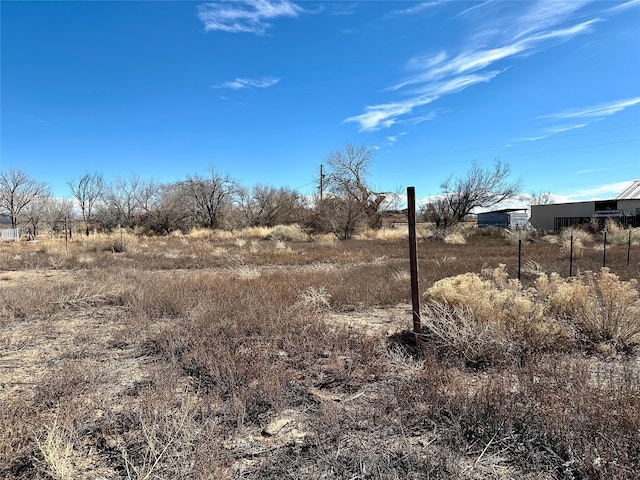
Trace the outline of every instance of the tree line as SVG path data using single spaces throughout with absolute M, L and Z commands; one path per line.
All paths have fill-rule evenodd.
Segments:
M 397 206 L 397 193 L 373 191 L 370 182 L 370 170 L 375 158 L 375 147 L 350 143 L 328 154 L 323 164 L 326 168 L 318 179 L 319 188 L 315 195 L 305 196 L 293 189 L 259 184 L 247 187 L 212 167 L 202 174 L 192 174 L 181 180 L 163 183 L 133 175 L 107 180 L 100 172 L 88 173 L 79 178 L 68 179 L 69 198 L 53 197 L 49 185 L 29 177 L 23 170 L 13 169 L 0 172 L 0 213 L 9 216 L 11 227 L 29 231 L 33 237 L 44 230 L 51 233 L 64 231 L 66 218 L 81 223 L 85 235 L 96 227 L 109 231 L 118 227 L 136 229 L 155 234 L 166 234 L 172 231 L 189 231 L 194 228 L 233 229 L 248 227 L 270 227 L 280 224 L 298 224 L 312 232 L 331 232 L 341 239 L 348 239 L 363 228 L 380 228 L 384 212 Z M 441 183 L 441 192 L 420 208 L 420 217 L 444 229 L 460 221 L 475 208 L 491 206 L 518 193 L 521 184 L 508 181 L 509 166 L 498 160 L 492 167 L 484 169 L 474 162 L 463 177 L 450 177 Z

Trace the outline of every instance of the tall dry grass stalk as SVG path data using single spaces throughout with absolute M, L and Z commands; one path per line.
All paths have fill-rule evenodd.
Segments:
M 56 416 L 52 425 L 47 429 L 47 433 L 45 439 L 40 439 L 36 437 L 36 442 L 43 457 L 45 470 L 54 480 L 70 480 L 76 477 L 76 473 L 72 461 L 73 445 L 68 435 L 59 424 Z

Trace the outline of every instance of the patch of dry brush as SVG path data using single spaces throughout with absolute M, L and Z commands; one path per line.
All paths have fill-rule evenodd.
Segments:
M 564 260 L 557 247 L 542 241 L 527 244 L 527 254 L 538 263 L 524 286 L 512 279 L 516 252 L 507 238 L 468 236 L 464 245 L 425 239 L 421 244 L 421 281 L 429 296 L 423 315 L 426 341 L 416 347 L 403 329 L 410 325 L 411 314 L 391 325 L 392 335 L 374 334 L 367 326 L 369 312 L 410 302 L 406 238 L 398 235 L 339 242 L 292 237 L 282 230 L 277 238 L 265 238 L 263 231 L 226 236 L 205 232 L 162 238 L 132 237 L 123 249 L 107 248 L 117 236 L 97 246 L 77 242 L 67 251 L 57 243 L 0 245 L 0 348 L 0 477 L 9 479 L 296 478 L 438 478 L 442 479 L 527 478 L 632 478 L 640 461 L 640 370 L 637 353 L 638 292 L 629 270 L 603 270 L 569 279 L 543 273 Z M 587 251 L 581 265 L 591 260 Z

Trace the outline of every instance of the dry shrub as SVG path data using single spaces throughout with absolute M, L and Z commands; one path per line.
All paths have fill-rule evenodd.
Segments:
M 42 420 L 37 410 L 27 400 L 17 397 L 4 398 L 0 403 L 0 478 L 33 478 L 35 467 L 33 458 L 36 447 L 34 439 L 33 430 Z
M 429 238 L 434 236 L 437 232 L 435 225 L 431 223 L 421 223 L 416 225 L 416 236 L 421 239 L 424 238 Z
M 307 233 L 302 230 L 300 226 L 296 224 L 289 225 L 277 225 L 270 229 L 267 234 L 262 237 L 265 239 L 274 239 L 284 241 L 295 241 L 299 242 L 308 241 L 309 237 Z
M 640 244 L 640 228 L 623 228 L 615 221 L 609 218 L 606 223 L 607 239 L 608 242 L 615 245 L 627 245 L 629 242 L 629 237 L 631 234 L 631 241 L 632 245 L 636 245 Z
M 221 279 L 217 276 L 205 273 L 196 273 L 188 275 L 176 275 L 169 278 L 159 272 L 137 272 L 131 271 L 125 273 L 129 282 L 137 287 L 127 292 L 125 305 L 136 315 L 146 317 L 177 317 L 184 314 L 196 306 L 202 301 L 210 297 L 211 293 L 215 291 L 218 284 L 222 283 Z
M 462 244 L 466 244 L 466 240 L 465 238 L 461 233 L 457 232 L 453 232 L 448 234 L 444 237 L 444 243 L 458 245 Z
M 471 231 L 471 235 L 479 237 L 487 237 L 499 239 L 503 239 L 509 232 L 502 228 L 494 226 L 487 226 L 489 227 L 476 228 Z
M 571 245 L 571 240 L 569 239 L 563 241 L 562 248 L 563 255 L 568 259 L 571 254 L 574 259 L 582 258 L 585 252 L 585 247 L 581 239 L 574 238 L 573 243 L 573 251 Z
M 187 235 L 187 237 L 192 239 L 207 240 L 211 240 L 215 235 L 218 239 L 216 231 L 216 235 L 213 230 L 205 228 L 192 228 Z
M 90 252 L 126 252 L 135 251 L 139 241 L 137 236 L 131 233 L 117 231 L 110 234 L 93 234 L 88 236 L 76 235 L 70 244 L 76 251 L 79 246 L 81 251 Z
M 330 309 L 331 304 L 331 294 L 329 294 L 325 286 L 316 287 L 312 286 L 308 286 L 299 296 L 301 304 L 316 310 Z
M 587 272 L 578 277 L 565 280 L 555 274 L 540 276 L 536 282 L 536 288 L 547 303 L 550 310 L 554 313 L 567 317 L 586 341 L 595 345 L 606 343 L 619 350 L 631 348 L 640 342 L 640 302 L 636 280 L 622 281 L 607 268 L 602 268 L 599 273 Z
M 238 236 L 238 232 L 234 232 L 226 230 L 215 229 L 215 230 L 204 229 L 208 234 L 208 240 L 227 240 L 235 238 Z M 201 230 L 196 230 L 199 231 Z
M 333 234 L 329 233 L 327 234 L 323 234 L 314 236 L 314 243 L 324 247 L 331 247 L 336 245 L 339 241 L 337 237 Z
M 378 240 L 386 242 L 393 242 L 407 238 L 409 232 L 404 228 L 390 228 L 376 229 L 366 228 L 357 234 L 354 238 L 365 240 Z
M 130 441 L 121 447 L 122 463 L 128 479 L 181 478 L 199 478 L 194 475 L 200 467 L 201 453 L 215 454 L 216 440 L 211 418 L 200 407 L 200 398 L 183 390 L 180 400 L 176 401 L 175 397 L 168 389 L 161 387 L 147 388 L 142 394 L 144 400 L 135 406 L 129 413 L 129 424 L 135 428 L 124 433 Z M 217 473 L 224 478 L 220 461 L 218 466 L 211 474 Z
M 469 364 L 490 364 L 516 360 L 525 352 L 553 348 L 562 343 L 567 336 L 567 332 L 556 320 L 544 317 L 544 307 L 535 301 L 534 292 L 530 290 L 522 290 L 517 280 L 509 278 L 504 264 L 491 271 L 490 278 L 481 278 L 478 274 L 469 273 L 439 280 L 426 292 L 427 302 L 423 315 L 423 320 L 429 335 L 434 338 L 440 347 L 463 357 Z
M 580 240 L 583 244 L 593 243 L 594 241 L 593 235 L 586 230 L 582 228 L 566 228 L 561 231 L 560 236 L 564 242 L 568 241 L 573 235 L 574 242 L 574 246 L 576 241 L 576 240 Z
M 504 237 L 509 244 L 514 245 L 518 245 L 519 241 L 523 242 L 523 243 L 527 241 L 531 236 L 530 231 L 521 229 L 519 230 L 504 230 Z
M 267 227 L 248 227 L 241 230 L 238 234 L 239 235 L 245 238 L 258 238 L 262 239 L 269 235 L 271 229 Z

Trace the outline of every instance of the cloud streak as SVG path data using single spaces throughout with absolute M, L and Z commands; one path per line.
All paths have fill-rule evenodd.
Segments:
M 224 1 L 200 4 L 197 8 L 197 15 L 204 25 L 205 31 L 221 31 L 231 33 L 238 33 L 242 32 L 258 34 L 264 34 L 271 25 L 270 21 L 280 17 L 296 17 L 305 10 L 288 0 L 243 0 L 241 1 Z
M 281 80 L 278 78 L 268 77 L 264 77 L 258 80 L 243 78 L 237 78 L 231 81 L 226 81 L 222 83 L 216 85 L 212 85 L 211 88 L 217 88 L 237 90 L 243 89 L 260 88 L 267 88 L 276 84 Z
M 602 199 L 609 199 L 614 198 L 631 184 L 627 181 L 621 182 L 611 183 L 598 186 L 594 188 L 585 189 L 570 193 L 564 196 L 571 201 L 584 201 Z M 589 172 L 584 171 L 582 172 L 576 172 L 576 174 L 585 173 Z
M 526 10 L 505 16 L 471 33 L 458 53 L 453 55 L 443 50 L 430 55 L 415 57 L 406 64 L 411 74 L 385 90 L 408 97 L 402 100 L 367 106 L 361 114 L 348 117 L 345 122 L 359 123 L 359 131 L 373 131 L 389 127 L 397 123 L 408 121 L 418 108 L 433 102 L 443 96 L 458 92 L 477 84 L 489 82 L 509 68 L 504 62 L 521 58 L 551 47 L 559 43 L 592 31 L 594 25 L 601 20 L 594 18 L 576 23 L 569 22 L 574 13 L 589 1 L 583 0 L 557 3 L 544 0 L 539 2 L 515 4 L 525 6 Z M 502 2 L 484 2 L 482 16 L 493 7 L 502 8 Z M 415 7 L 429 8 L 434 2 L 426 2 Z M 468 16 L 473 12 L 467 9 L 464 13 Z
M 629 107 L 640 104 L 640 97 L 635 97 L 633 98 L 625 99 L 597 105 L 578 109 L 574 109 L 539 117 L 541 119 L 547 118 L 556 119 L 597 119 L 615 114 Z

